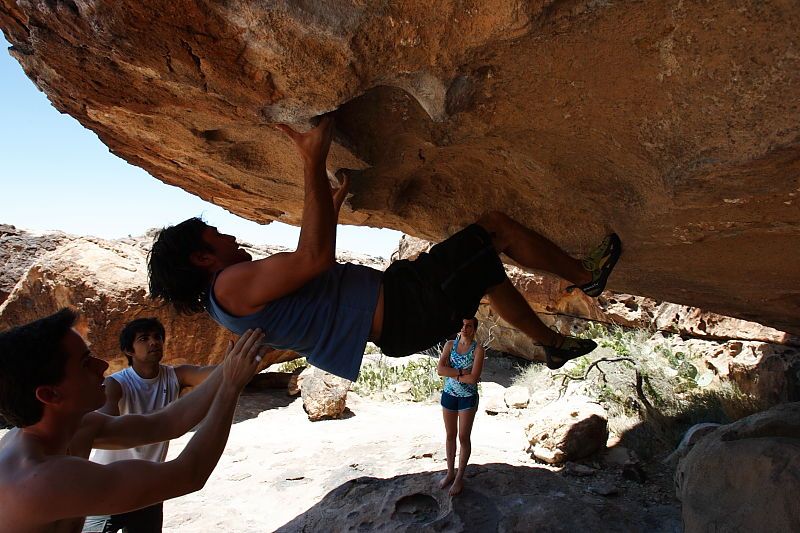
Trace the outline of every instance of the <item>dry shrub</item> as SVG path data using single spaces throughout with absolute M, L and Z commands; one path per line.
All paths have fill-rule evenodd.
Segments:
M 744 393 L 731 382 L 713 383 L 700 363 L 700 355 L 687 350 L 677 337 L 640 329 L 625 329 L 616 326 L 610 327 L 591 323 L 581 335 L 598 341 L 599 348 L 590 354 L 570 362 L 560 370 L 551 371 L 541 364 L 533 364 L 520 369 L 512 383 L 526 387 L 533 393 L 555 387 L 559 396 L 581 394 L 596 400 L 607 409 L 609 416 L 609 430 L 645 458 L 670 451 L 690 426 L 702 422 L 729 423 L 764 409 L 766 405 L 758 399 Z

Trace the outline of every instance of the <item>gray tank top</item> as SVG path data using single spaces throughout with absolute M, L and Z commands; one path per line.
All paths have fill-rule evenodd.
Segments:
M 352 381 L 357 379 L 365 347 L 370 331 L 382 279 L 382 272 L 368 267 L 349 263 L 343 264 L 336 263 L 333 267 L 294 292 L 269 303 L 261 310 L 246 316 L 236 317 L 224 310 L 215 299 L 213 289 L 214 280 L 208 292 L 207 311 L 215 321 L 236 334 L 240 334 L 250 328 L 261 328 L 265 334 L 266 343 L 277 349 L 295 351 L 305 356 L 311 364 L 323 370 Z
M 160 365 L 159 375 L 151 379 L 143 378 L 137 374 L 133 367 L 128 367 L 109 376 L 120 384 L 122 395 L 119 402 L 119 415 L 136 414 L 147 414 L 158 410 L 178 399 L 180 391 L 180 385 L 174 368 L 166 365 Z M 163 462 L 167 454 L 169 441 L 131 448 L 116 450 L 96 450 L 93 454 L 91 460 L 101 464 L 108 464 L 119 460 L 136 459 Z

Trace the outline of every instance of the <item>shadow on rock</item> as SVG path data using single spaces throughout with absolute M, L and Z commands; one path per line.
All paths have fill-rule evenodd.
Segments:
M 249 419 L 256 418 L 262 412 L 271 409 L 287 407 L 293 402 L 299 400 L 299 396 L 292 397 L 288 395 L 285 390 L 250 390 L 246 389 L 241 395 L 234 415 L 233 424 L 238 423 Z
M 495 350 L 487 349 L 487 357 L 485 360 L 481 380 L 485 382 L 493 382 L 506 388 L 511 387 L 514 383 L 514 377 L 517 373 L 519 369 L 525 368 L 532 364 L 538 364 L 509 353 L 501 352 Z
M 443 471 L 408 474 L 386 479 L 363 477 L 346 482 L 330 492 L 317 504 L 277 530 L 285 533 L 297 531 L 481 531 L 595 531 L 600 530 L 661 532 L 680 531 L 679 509 L 670 506 L 624 507 L 615 500 L 596 496 L 570 483 L 554 472 L 540 468 L 492 463 L 469 466 L 464 493 L 454 498 L 438 487 Z

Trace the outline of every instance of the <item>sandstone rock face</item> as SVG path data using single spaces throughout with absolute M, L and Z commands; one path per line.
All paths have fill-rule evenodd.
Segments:
M 800 334 L 799 208 L 800 56 L 797 51 L 800 5 L 779 0 L 708 3 L 537 1 L 399 3 L 347 2 L 266 3 L 243 0 L 215 3 L 139 1 L 49 2 L 1 0 L 0 23 L 15 58 L 55 107 L 96 132 L 114 153 L 161 179 L 252 220 L 299 223 L 302 203 L 301 169 L 289 141 L 268 126 L 277 122 L 299 122 L 336 109 L 339 129 L 330 164 L 365 170 L 353 180 L 353 194 L 342 214 L 344 223 L 396 228 L 419 237 L 440 240 L 489 209 L 501 209 L 575 254 L 586 251 L 611 228 L 620 233 L 626 250 L 609 288 L 755 321 Z
M 781 405 L 720 428 L 701 439 L 679 464 L 676 474 L 677 495 L 683 502 L 682 511 L 684 525 L 687 531 L 796 531 L 800 520 L 800 508 L 797 504 L 797 494 L 800 489 L 800 402 Z
M 4 265 L 0 273 L 0 305 L 4 302 L 18 281 L 39 256 L 58 247 L 69 238 L 65 234 L 56 232 L 41 234 L 35 234 L 23 230 L 19 230 L 13 226 L 0 223 L 0 264 Z
M 726 379 L 734 383 L 744 392 L 764 400 L 771 405 L 783 402 L 800 400 L 800 350 L 751 341 L 728 341 L 713 351 L 703 356 L 703 362 L 722 380 Z
M 313 367 L 309 367 L 302 372 L 298 381 L 301 392 L 304 408 L 310 421 L 316 421 L 341 417 L 345 410 L 347 396 L 351 383 L 350 381 L 328 373 Z
M 583 458 L 603 448 L 608 438 L 607 415 L 604 408 L 597 403 L 578 397 L 570 397 L 551 403 L 540 410 L 526 423 L 525 434 L 530 446 L 529 451 L 538 459 L 550 464 L 556 464 Z

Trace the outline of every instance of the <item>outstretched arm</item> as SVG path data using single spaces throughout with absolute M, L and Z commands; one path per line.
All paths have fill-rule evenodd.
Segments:
M 86 428 L 93 433 L 91 447 L 105 449 L 126 449 L 146 444 L 170 440 L 181 436 L 200 422 L 207 413 L 221 381 L 221 370 L 217 370 L 198 388 L 164 408 L 149 414 L 139 415 L 112 416 L 96 411 L 85 416 L 82 425 L 82 429 Z
M 345 196 L 338 199 L 339 205 L 335 204 L 327 174 L 326 163 L 333 130 L 332 119 L 325 117 L 317 127 L 305 133 L 300 133 L 285 125 L 278 126 L 295 144 L 304 164 L 304 204 L 300 235 L 297 248 L 294 252 L 275 254 L 262 260 L 239 263 L 223 270 L 217 278 L 214 288 L 214 295 L 224 308 L 235 315 L 242 316 L 259 310 L 269 302 L 295 291 L 332 266 L 335 261 L 335 245 L 338 210 Z
M 200 366 L 187 364 L 174 367 L 174 369 L 179 384 L 181 388 L 188 387 L 196 387 L 205 381 L 214 371 L 218 365 Z
M 222 381 L 224 365 L 219 365 L 204 382 L 193 391 L 162 409 L 146 415 L 108 416 L 98 412 L 90 413 L 84 417 L 83 426 L 93 433 L 93 448 L 124 449 L 151 443 L 165 441 L 177 438 L 193 428 L 205 417 Z M 263 338 L 263 333 L 249 330 L 234 344 L 229 341 L 227 359 L 233 357 L 242 350 L 245 342 L 254 337 Z M 272 353 L 278 353 L 265 346 L 255 348 L 262 354 L 268 350 Z
M 316 258 L 329 267 L 335 258 L 336 216 L 331 189 L 327 174 L 326 162 L 333 132 L 333 119 L 325 116 L 317 127 L 306 133 L 300 133 L 285 125 L 278 126 L 295 144 L 304 166 L 304 206 L 297 252 Z
M 197 432 L 177 458 L 166 463 L 143 461 L 121 461 L 102 466 L 79 458 L 66 457 L 41 463 L 24 488 L 31 497 L 24 498 L 24 503 L 44 524 L 64 518 L 91 515 L 117 514 L 140 508 L 201 489 L 218 461 L 226 443 L 239 394 L 258 368 L 256 357 L 262 335 L 249 332 L 243 335 L 222 366 L 220 372 L 221 381 L 209 412 Z
M 109 376 L 105 378 L 104 383 L 106 398 L 106 402 L 98 411 L 105 414 L 113 416 L 117 416 L 120 414 L 119 409 L 119 402 L 123 394 L 121 385 L 113 378 Z

